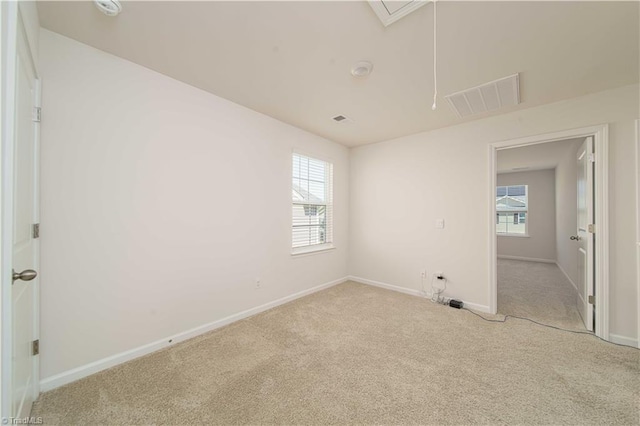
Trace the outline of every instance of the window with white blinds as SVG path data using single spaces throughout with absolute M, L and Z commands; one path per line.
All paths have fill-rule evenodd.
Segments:
M 528 236 L 528 231 L 527 227 L 528 219 L 528 185 L 513 185 L 511 186 L 498 186 L 496 193 L 496 232 L 501 235 Z
M 325 161 L 294 153 L 292 159 L 292 248 L 295 253 L 301 251 L 310 251 L 327 248 L 332 243 L 333 231 L 333 165 Z

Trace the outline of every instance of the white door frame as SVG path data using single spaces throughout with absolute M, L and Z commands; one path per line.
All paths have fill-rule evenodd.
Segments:
M 640 349 L 640 119 L 635 120 L 636 140 L 636 145 L 635 149 L 636 157 L 636 248 L 637 256 L 636 260 L 637 274 L 637 289 L 638 305 L 637 303 L 638 310 L 637 315 L 638 319 L 637 330 L 637 345 Z
M 609 168 L 608 159 L 608 124 L 599 125 L 509 140 L 493 143 L 488 146 L 489 162 L 489 175 L 488 200 L 493 200 L 495 196 L 497 177 L 497 149 L 511 148 L 552 142 L 567 139 L 593 136 L 595 148 L 595 192 L 594 196 L 595 204 L 594 214 L 596 222 L 595 254 L 596 258 L 595 265 L 596 322 L 595 335 L 609 341 L 609 200 L 608 177 Z M 495 217 L 496 213 L 496 207 L 495 202 L 489 202 L 489 209 L 489 303 L 490 313 L 497 313 L 497 243 Z
M 24 18 L 18 2 L 0 2 L 1 33 L 0 38 L 2 55 L 0 58 L 2 70 L 0 76 L 0 180 L 0 298 L 0 418 L 8 418 L 12 416 L 12 355 L 13 351 L 12 342 L 12 287 L 14 196 L 14 166 L 15 108 L 16 94 L 18 49 L 26 49 L 32 65 L 36 80 L 35 106 L 40 106 L 40 83 L 35 59 L 29 45 Z M 36 356 L 34 364 L 34 385 L 35 393 L 39 393 L 39 361 Z M 36 330 L 35 336 L 39 336 L 39 308 L 35 307 L 34 318 Z M 35 286 L 34 291 L 35 300 L 39 305 L 39 287 Z M 40 128 L 36 125 L 35 136 L 39 140 Z M 39 142 L 35 146 L 35 155 L 39 157 Z M 39 173 L 37 169 L 35 178 L 39 180 Z M 37 192 L 33 195 L 38 198 Z

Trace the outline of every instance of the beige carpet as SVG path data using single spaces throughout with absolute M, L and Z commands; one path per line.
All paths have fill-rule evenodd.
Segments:
M 567 333 L 516 320 L 499 323 L 486 323 L 469 312 L 433 304 L 425 299 L 349 282 L 298 300 L 183 343 L 41 395 L 31 415 L 43 417 L 45 424 L 73 425 L 128 424 L 504 424 L 639 424 L 640 350 L 607 344 L 592 336 Z
M 533 262 L 505 259 L 498 259 L 497 267 L 498 287 L 498 313 L 505 315 L 514 315 L 533 319 L 540 322 L 568 329 L 586 331 L 585 327 L 577 309 L 577 294 L 575 289 L 561 271 L 557 265 L 549 263 Z

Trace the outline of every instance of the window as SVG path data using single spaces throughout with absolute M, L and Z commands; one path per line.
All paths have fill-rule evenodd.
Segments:
M 292 248 L 294 254 L 320 250 L 331 248 L 333 233 L 332 195 L 333 191 L 333 164 L 324 161 L 294 153 L 292 159 L 293 163 L 292 184 Z
M 496 229 L 498 234 L 505 235 L 528 235 L 527 229 L 528 203 L 528 185 L 514 185 L 512 186 L 498 186 L 496 194 Z

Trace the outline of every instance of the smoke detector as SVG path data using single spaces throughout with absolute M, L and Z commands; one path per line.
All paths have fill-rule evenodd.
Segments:
M 94 0 L 94 3 L 98 9 L 103 13 L 108 16 L 112 16 L 113 17 L 118 15 L 122 11 L 122 7 L 121 3 L 117 0 Z
M 351 73 L 353 77 L 360 78 L 364 78 L 370 75 L 373 69 L 373 63 L 366 61 L 360 61 L 355 63 L 351 69 Z

